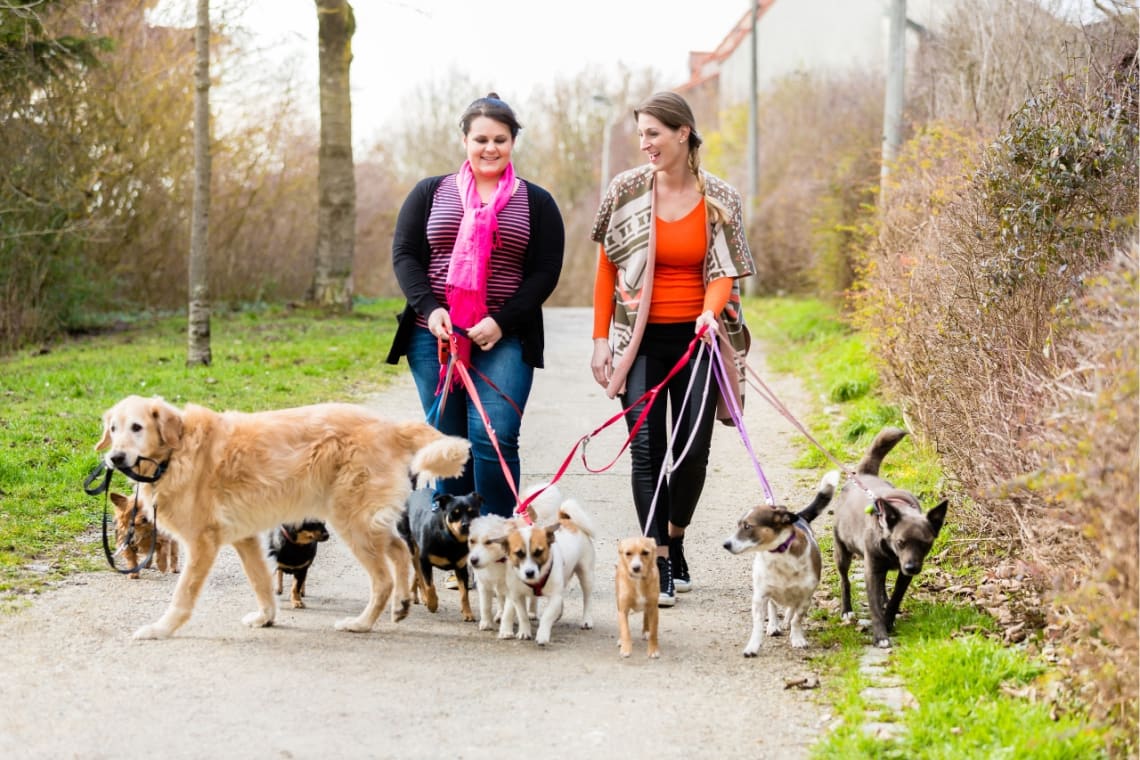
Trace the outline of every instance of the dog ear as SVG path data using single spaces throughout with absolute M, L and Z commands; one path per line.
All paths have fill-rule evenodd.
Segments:
M 156 399 L 151 414 L 156 423 L 160 438 L 160 442 L 172 449 L 178 449 L 181 444 L 183 433 L 183 420 L 181 414 L 171 406 L 160 400 Z
M 877 504 L 880 516 L 880 520 L 885 528 L 888 532 L 894 528 L 901 518 L 899 511 L 888 499 L 878 499 Z
M 793 524 L 795 523 L 797 516 L 793 513 L 783 507 L 775 507 L 773 514 L 773 520 L 776 526 L 780 527 Z
M 436 508 L 441 509 L 445 509 L 450 504 L 453 499 L 452 495 L 445 493 L 438 493 L 433 496 L 433 503 Z
M 544 528 L 547 538 L 548 542 L 553 543 L 556 539 L 556 533 L 559 527 L 558 523 L 553 524 Z
M 948 506 L 948 500 L 944 500 L 926 513 L 926 518 L 932 529 L 935 536 L 939 534 L 944 523 Z
M 112 492 L 107 495 L 117 511 L 123 511 L 130 508 L 130 504 L 129 499 L 122 494 L 116 492 Z
M 94 446 L 96 451 L 100 451 L 104 450 L 110 446 L 111 441 L 109 419 L 109 411 L 103 414 L 103 425 L 102 436 L 98 443 Z

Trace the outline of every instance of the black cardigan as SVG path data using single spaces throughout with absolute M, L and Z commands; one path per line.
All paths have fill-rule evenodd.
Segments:
M 523 264 L 523 277 L 519 288 L 498 312 L 490 314 L 505 335 L 518 335 L 522 343 L 522 355 L 525 362 L 535 368 L 543 367 L 544 336 L 541 306 L 554 290 L 562 268 L 565 237 L 564 224 L 559 210 L 550 192 L 526 180 L 529 209 L 530 234 Z M 386 361 L 395 365 L 408 351 L 417 313 L 426 317 L 442 305 L 434 296 L 427 275 L 431 252 L 426 230 L 436 189 L 448 174 L 421 179 L 408 195 L 399 213 L 393 238 L 392 259 L 396 278 L 407 299 Z

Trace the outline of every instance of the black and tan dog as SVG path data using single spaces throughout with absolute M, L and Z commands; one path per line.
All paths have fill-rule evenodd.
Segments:
M 415 602 L 419 603 L 421 592 L 425 606 L 433 613 L 438 609 L 438 598 L 433 578 L 433 567 L 455 572 L 460 593 L 463 620 L 471 623 L 475 619 L 470 605 L 468 589 L 468 541 L 471 522 L 480 516 L 482 497 L 475 493 L 459 496 L 434 493 L 432 489 L 416 489 L 408 498 L 405 512 L 398 525 L 399 531 L 411 550 L 415 578 L 412 596 Z
M 141 503 L 135 498 L 112 492 L 109 497 L 115 509 L 116 555 L 121 554 L 130 569 L 136 569 L 127 576 L 132 579 L 139 579 L 139 558 L 145 558 L 153 550 L 156 567 L 161 572 L 179 573 L 179 549 L 177 540 L 155 527 L 152 509 Z
M 293 608 L 297 609 L 304 608 L 303 599 L 307 574 L 316 556 L 318 543 L 329 540 L 329 533 L 323 521 L 307 519 L 300 523 L 291 523 L 283 524 L 270 535 L 268 555 L 276 560 L 276 580 L 275 591 L 278 596 L 283 592 L 283 576 L 288 573 L 294 577 L 291 598 Z
M 916 497 L 878 476 L 882 460 L 905 435 L 906 431 L 896 428 L 885 428 L 878 434 L 867 453 L 856 469 L 856 474 L 840 491 L 835 509 L 834 536 L 834 554 L 841 581 L 843 618 L 854 618 L 848 574 L 852 556 L 862 556 L 874 644 L 884 649 L 890 646 L 889 638 L 904 595 L 913 577 L 921 571 L 925 559 L 945 520 L 948 504 L 946 500 L 924 513 Z M 894 588 L 888 600 L 886 588 L 886 576 L 889 571 L 898 571 Z

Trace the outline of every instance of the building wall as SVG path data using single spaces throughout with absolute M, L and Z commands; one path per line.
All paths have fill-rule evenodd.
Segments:
M 763 91 L 782 78 L 798 72 L 825 74 L 861 68 L 878 71 L 884 70 L 888 36 L 888 0 L 775 0 L 760 17 L 757 26 L 757 71 L 759 90 Z M 750 40 L 747 35 L 721 64 L 719 74 L 719 108 L 724 108 L 747 102 L 750 82 L 749 72 L 751 60 Z M 907 18 L 925 26 L 932 22 L 937 0 L 907 0 Z M 914 30 L 908 32 L 908 46 L 912 48 L 917 44 L 918 36 Z

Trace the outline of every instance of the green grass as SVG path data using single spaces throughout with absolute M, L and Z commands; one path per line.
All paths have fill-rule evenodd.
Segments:
M 178 405 L 190 401 L 220 409 L 258 410 L 326 401 L 359 399 L 407 369 L 384 363 L 402 302 L 383 300 L 359 304 L 351 315 L 333 316 L 302 309 L 269 308 L 215 314 L 211 322 L 212 366 L 186 367 L 186 321 L 184 317 L 148 318 L 118 332 L 61 343 L 41 352 L 23 352 L 0 361 L 0 599 L 9 603 L 68 572 L 96 567 L 102 558 L 97 534 L 105 499 L 84 494 L 81 483 L 99 460 L 93 446 L 100 436 L 102 412 L 128 394 L 159 395 Z
M 824 673 L 821 698 L 835 717 L 834 726 L 811 750 L 815 758 L 878 758 L 894 760 L 1026 759 L 1103 758 L 1106 734 L 1083 720 L 1078 711 L 1053 718 L 1051 705 L 1018 695 L 1062 676 L 1052 665 L 1032 658 L 1021 648 L 1004 645 L 994 634 L 997 626 L 989 616 L 923 591 L 924 575 L 913 582 L 894 633 L 890 670 L 914 696 L 918 706 L 896 715 L 883 715 L 861 695 L 870 684 L 857 665 L 870 640 L 868 634 L 841 623 L 835 613 L 817 608 L 811 616 L 819 623 L 813 633 L 814 662 Z M 860 335 L 850 330 L 833 308 L 819 301 L 788 299 L 754 299 L 746 302 L 751 329 L 773 350 L 766 360 L 772 370 L 794 373 L 820 402 L 820 410 L 801 419 L 821 446 L 847 467 L 857 462 L 876 433 L 886 424 L 907 427 L 899 410 L 884 400 L 872 358 Z M 931 447 L 912 434 L 890 454 L 883 473 L 931 506 L 944 496 L 947 480 Z M 837 600 L 840 585 L 831 558 L 832 536 L 821 531 L 820 544 L 825 557 L 824 588 Z M 820 472 L 836 466 L 817 447 L 806 441 L 798 466 Z M 868 720 L 895 721 L 904 728 L 894 740 L 873 739 L 863 729 Z M 954 554 L 948 553 L 940 570 L 954 578 L 977 578 L 978 568 L 952 565 Z M 931 552 L 935 556 L 957 535 L 951 499 L 951 517 Z

